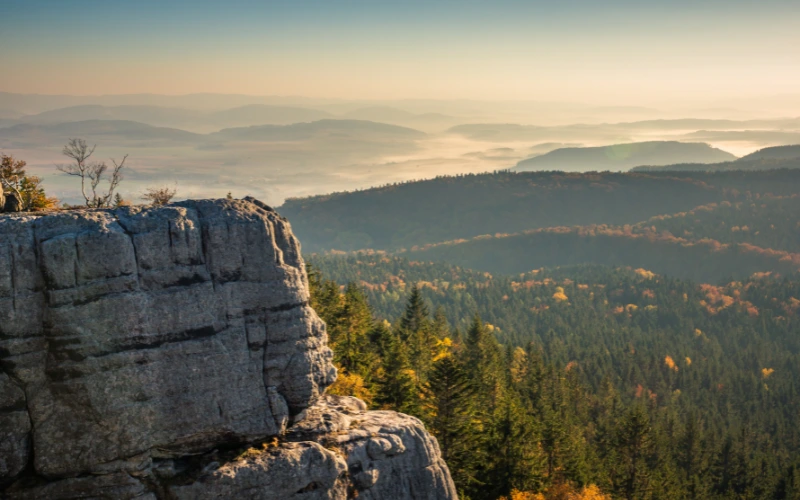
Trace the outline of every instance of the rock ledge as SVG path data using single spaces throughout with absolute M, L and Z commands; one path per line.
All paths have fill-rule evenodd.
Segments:
M 80 210 L 45 216 L 0 215 L 0 496 L 11 498 L 247 498 L 258 499 L 299 498 L 456 498 L 455 490 L 436 443 L 417 419 L 392 412 L 368 412 L 358 399 L 322 396 L 324 389 L 336 379 L 324 325 L 308 304 L 307 280 L 299 246 L 286 219 L 255 199 L 189 201 L 158 208 L 128 207 L 111 210 Z

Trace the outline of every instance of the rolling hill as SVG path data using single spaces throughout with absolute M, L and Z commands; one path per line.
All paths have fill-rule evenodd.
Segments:
M 725 171 L 739 170 L 748 171 L 759 171 L 779 169 L 800 169 L 800 145 L 792 146 L 779 146 L 764 148 L 734 161 L 707 164 L 697 163 L 681 163 L 659 166 L 641 165 L 630 170 L 633 172 L 660 172 Z
M 258 125 L 284 125 L 302 122 L 308 122 L 333 117 L 329 112 L 297 107 L 253 104 L 234 108 L 216 111 L 202 111 L 171 107 L 140 105 L 105 106 L 101 105 L 82 105 L 56 109 L 18 118 L 19 122 L 34 124 L 57 124 L 69 122 L 93 120 L 114 120 L 135 121 L 154 126 L 184 128 L 194 131 L 210 132 L 225 128 Z
M 120 106 L 80 105 L 50 110 L 38 114 L 21 117 L 20 122 L 38 125 L 47 125 L 94 120 L 106 120 L 135 121 L 154 126 L 161 126 L 178 127 L 201 119 L 203 113 L 186 109 L 155 106 L 134 105 Z
M 210 113 L 206 118 L 209 123 L 221 128 L 230 127 L 241 127 L 259 125 L 287 125 L 296 123 L 316 121 L 334 117 L 330 113 L 319 110 L 295 107 L 258 104 L 254 104 Z
M 361 120 L 340 120 L 326 119 L 308 123 L 297 123 L 283 126 L 273 125 L 266 125 L 224 129 L 208 136 L 213 139 L 231 141 L 299 141 L 311 139 L 317 137 L 333 137 L 367 139 L 375 139 L 414 140 L 424 138 L 424 133 L 413 129 L 392 125 Z
M 770 159 L 793 159 L 800 158 L 800 144 L 796 144 L 794 145 L 790 145 L 773 147 L 761 149 L 755 152 L 740 158 L 739 161 L 744 162 L 753 160 Z
M 687 140 L 722 142 L 747 142 L 765 145 L 795 143 L 800 142 L 800 132 L 796 131 L 772 130 L 752 130 L 730 131 L 706 130 L 700 130 L 681 136 Z
M 568 148 L 560 148 L 545 154 L 521 161 L 514 168 L 519 171 L 551 170 L 582 171 L 624 170 L 639 165 L 663 165 L 679 163 L 711 163 L 737 159 L 734 155 L 712 147 L 703 143 L 686 143 L 670 141 L 652 141 L 646 142 L 613 145 L 600 147 Z
M 7 147 L 37 147 L 43 145 L 58 145 L 63 144 L 71 137 L 85 137 L 93 140 L 112 141 L 125 144 L 135 141 L 146 141 L 153 145 L 167 143 L 171 144 L 190 145 L 202 142 L 204 136 L 178 129 L 152 126 L 138 122 L 122 120 L 88 120 L 82 121 L 46 125 L 20 124 L 5 128 L 0 128 L 0 145 Z
M 450 240 L 470 238 L 485 234 L 511 233 L 538 228 L 599 224 L 634 224 L 653 216 L 688 211 L 700 205 L 727 200 L 734 202 L 747 197 L 751 193 L 771 193 L 775 195 L 791 195 L 800 192 L 800 171 L 693 173 L 678 174 L 522 172 L 501 171 L 493 174 L 466 175 L 391 185 L 361 191 L 287 200 L 279 210 L 292 221 L 293 229 L 303 243 L 304 251 L 375 249 L 394 250 Z
M 440 131 L 459 123 L 459 118 L 439 113 L 424 113 L 416 114 L 397 108 L 385 106 L 375 106 L 356 109 L 344 114 L 342 118 L 372 121 L 397 125 L 420 129 L 426 131 Z

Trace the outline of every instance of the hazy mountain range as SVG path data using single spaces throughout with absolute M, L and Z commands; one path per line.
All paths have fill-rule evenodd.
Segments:
M 800 119 L 761 117 L 748 112 L 726 109 L 704 110 L 701 118 L 681 118 L 676 110 L 665 111 L 634 106 L 591 106 L 578 103 L 450 100 L 349 100 L 209 94 L 182 95 L 50 96 L 0 93 L 0 149 L 27 161 L 31 172 L 44 177 L 48 191 L 69 201 L 77 195 L 75 184 L 54 171 L 53 165 L 63 161 L 60 150 L 68 138 L 79 137 L 98 145 L 98 160 L 130 154 L 123 195 L 133 196 L 152 184 L 167 183 L 178 186 L 180 196 L 208 197 L 231 191 L 236 197 L 251 194 L 277 205 L 288 197 L 366 188 L 401 181 L 509 169 L 519 164 L 519 169 L 618 170 L 644 165 L 691 164 L 690 170 L 707 161 L 719 166 L 766 146 L 800 143 Z M 751 168 L 751 164 L 738 162 L 730 168 Z
M 632 171 L 646 172 L 663 171 L 714 171 L 737 170 L 750 171 L 757 170 L 800 169 L 800 145 L 789 145 L 765 148 L 752 153 L 734 161 L 726 161 L 714 163 L 685 162 L 658 166 L 654 165 L 647 165 L 635 167 Z
M 673 141 L 651 141 L 637 143 L 621 144 L 599 147 L 573 147 L 557 149 L 548 153 L 521 161 L 514 168 L 519 171 L 548 170 L 576 171 L 597 170 L 625 170 L 640 165 L 661 165 L 690 162 L 701 163 L 711 163 L 735 160 L 736 156 L 703 143 L 684 143 Z

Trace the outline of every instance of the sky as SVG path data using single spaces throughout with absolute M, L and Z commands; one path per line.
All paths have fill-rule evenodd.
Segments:
M 604 104 L 644 104 L 733 99 L 794 93 L 800 88 L 800 3 L 796 0 L 666 0 L 455 1 L 307 0 L 271 1 L 138 0 L 0 0 L 0 67 L 4 68 L 0 92 L 86 95 L 139 93 L 186 94 L 203 92 L 260 95 L 283 95 L 353 99 L 451 99 L 577 101 Z

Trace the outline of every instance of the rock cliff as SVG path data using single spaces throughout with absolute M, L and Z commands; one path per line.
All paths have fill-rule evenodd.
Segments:
M 10 498 L 327 498 L 456 498 L 454 487 L 436 443 L 417 419 L 392 412 L 368 412 L 358 399 L 323 396 L 324 389 L 336 379 L 324 325 L 308 304 L 307 279 L 298 244 L 287 221 L 255 199 L 184 202 L 158 208 L 128 207 L 111 210 L 80 210 L 44 216 L 0 216 L 0 493 Z

